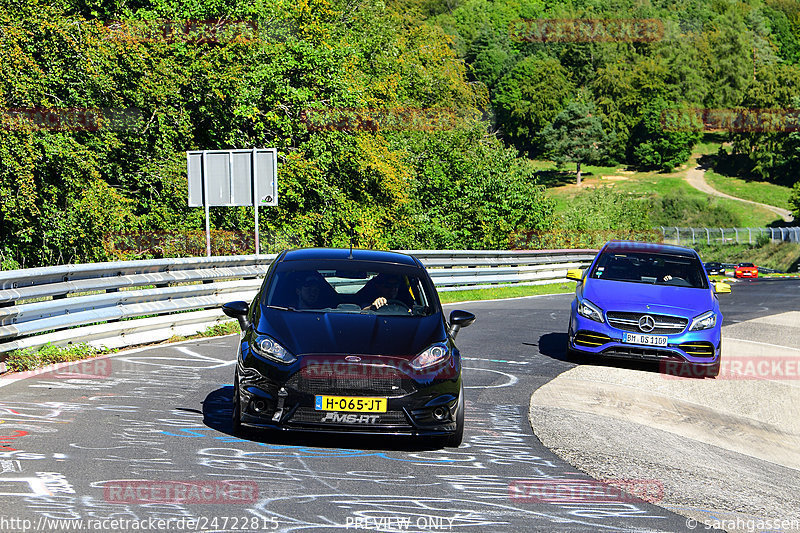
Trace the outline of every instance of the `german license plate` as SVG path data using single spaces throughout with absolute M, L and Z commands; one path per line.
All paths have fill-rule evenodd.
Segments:
M 629 333 L 625 334 L 624 342 L 628 343 L 652 346 L 666 346 L 668 343 L 668 337 L 664 336 L 655 336 Z
M 319 395 L 315 397 L 315 410 L 326 411 L 383 413 L 387 411 L 387 398 L 358 397 L 334 396 L 323 396 Z

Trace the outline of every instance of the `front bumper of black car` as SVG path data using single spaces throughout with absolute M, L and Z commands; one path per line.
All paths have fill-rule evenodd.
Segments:
M 236 368 L 241 409 L 241 424 L 248 427 L 298 431 L 435 436 L 445 436 L 455 433 L 461 387 L 460 362 L 455 358 L 435 370 L 424 373 L 413 372 L 401 358 L 371 358 L 373 362 L 354 364 L 346 363 L 341 356 L 316 354 L 290 368 L 251 357 L 246 359 Z M 386 398 L 386 412 L 365 412 L 328 410 L 320 408 L 317 398 L 322 397 Z

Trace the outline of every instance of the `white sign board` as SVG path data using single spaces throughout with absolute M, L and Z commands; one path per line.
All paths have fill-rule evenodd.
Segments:
M 209 206 L 254 206 L 255 238 L 255 253 L 260 254 L 258 206 L 277 206 L 277 148 L 266 149 L 244 149 L 191 151 L 187 152 L 188 196 L 188 207 L 205 207 L 206 255 L 211 256 L 211 247 L 209 217 Z
M 188 190 L 188 207 L 213 206 L 277 206 L 277 149 L 269 149 L 249 149 L 193 151 L 187 152 Z M 204 191 L 207 202 L 204 202 Z

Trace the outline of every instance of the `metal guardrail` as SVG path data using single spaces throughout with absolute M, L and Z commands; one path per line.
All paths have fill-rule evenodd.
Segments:
M 0 272 L 0 359 L 9 351 L 52 344 L 57 345 L 86 342 L 92 345 L 113 348 L 165 340 L 175 335 L 193 334 L 217 323 L 229 320 L 219 309 L 223 303 L 235 300 L 252 301 L 275 255 L 237 256 L 166 259 L 67 265 Z M 418 257 L 426 267 L 439 291 L 548 283 L 563 279 L 568 269 L 588 266 L 597 250 L 449 251 L 402 251 Z
M 740 244 L 745 243 L 752 244 L 757 242 L 759 238 L 768 238 L 773 242 L 791 242 L 796 243 L 800 242 L 800 227 L 752 228 L 712 228 L 704 227 L 698 228 L 659 226 L 665 242 L 675 244 Z

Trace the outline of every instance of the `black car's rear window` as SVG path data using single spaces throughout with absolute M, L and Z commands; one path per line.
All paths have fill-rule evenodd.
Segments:
M 624 253 L 603 253 L 598 259 L 591 273 L 590 278 L 629 282 L 687 287 L 704 289 L 708 288 L 707 279 L 702 263 L 696 258 L 678 255 L 654 253 L 650 252 L 626 252 Z
M 424 273 L 417 268 L 389 263 L 342 261 L 287 261 L 277 266 L 269 286 L 264 291 L 263 301 L 268 306 L 299 311 L 372 314 L 406 316 L 427 316 L 436 312 L 438 299 L 433 297 L 433 288 L 423 279 Z

